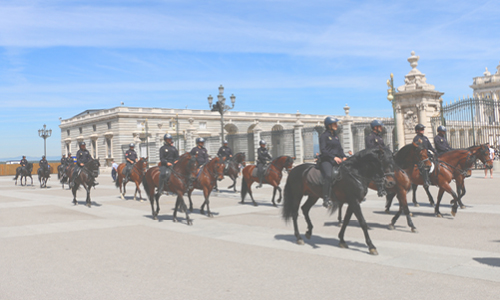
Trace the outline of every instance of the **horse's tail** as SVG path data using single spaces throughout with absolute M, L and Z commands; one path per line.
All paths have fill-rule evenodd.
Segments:
M 151 196 L 152 197 L 150 193 L 148 181 L 146 177 L 147 172 L 142 178 L 142 181 L 143 187 L 145 190 L 148 197 L 148 200 L 149 198 L 151 202 L 152 201 L 151 198 L 152 200 Z M 118 182 L 118 179 L 115 181 Z
M 243 201 L 245 197 L 248 192 L 248 188 L 246 180 L 244 174 L 242 177 L 241 194 L 241 200 Z
M 120 186 L 119 177 L 118 173 L 115 181 L 115 185 L 118 189 Z
M 285 185 L 284 194 L 283 206 L 282 213 L 282 218 L 287 222 L 296 214 L 298 213 L 298 207 L 302 198 L 303 194 L 303 175 L 306 170 L 311 166 L 307 164 L 303 164 L 296 167 L 290 171 Z

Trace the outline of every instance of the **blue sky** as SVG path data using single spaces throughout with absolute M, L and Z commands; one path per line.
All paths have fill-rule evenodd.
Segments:
M 427 82 L 446 94 L 442 97 L 448 101 L 471 93 L 470 85 L 473 77 L 482 75 L 486 66 L 493 73 L 500 60 L 500 3 L 496 1 L 281 1 L 194 1 L 182 0 L 146 1 L 74 1 L 70 0 L 0 1 L 0 129 L 7 142 L 0 149 L 0 158 L 22 155 L 39 156 L 43 154 L 43 139 L 39 138 L 37 131 L 45 124 L 55 132 L 48 140 L 48 156 L 60 155 L 59 117 L 68 118 L 86 109 L 116 107 L 123 101 L 128 106 L 207 109 L 207 94 L 215 95 L 220 84 L 224 85 L 226 94 L 236 96 L 236 110 L 255 111 L 343 114 L 343 106 L 348 102 L 352 115 L 388 117 L 392 115 L 391 105 L 386 99 L 386 81 L 393 72 L 396 86 L 400 86 L 411 68 L 406 60 L 412 50 L 421 57 L 418 69 L 427 75 Z

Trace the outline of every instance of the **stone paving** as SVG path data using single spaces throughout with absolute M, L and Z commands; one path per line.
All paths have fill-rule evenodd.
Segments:
M 498 299 L 500 292 L 500 173 L 493 179 L 484 179 L 483 171 L 474 171 L 473 176 L 466 181 L 467 193 L 463 200 L 467 207 L 459 210 L 455 218 L 450 213 L 449 196 L 445 195 L 441 210 L 443 218 L 435 217 L 423 190 L 418 190 L 419 207 L 410 206 L 418 233 L 411 233 L 404 217 L 399 219 L 395 230 L 388 230 L 387 226 L 398 206 L 393 206 L 391 215 L 384 213 L 384 200 L 371 191 L 362 205 L 364 215 L 371 229 L 370 235 L 379 252 L 378 256 L 369 255 L 362 232 L 354 219 L 345 233 L 350 249 L 338 248 L 338 221 L 318 204 L 310 211 L 314 226 L 313 237 L 302 246 L 296 244 L 292 226 L 281 219 L 281 208 L 271 206 L 272 189 L 268 186 L 253 192 L 259 207 L 238 203 L 240 195 L 224 190 L 211 196 L 211 209 L 215 216 L 211 219 L 198 213 L 203 199 L 199 191 L 194 196 L 193 226 L 187 226 L 182 213 L 180 223 L 171 222 L 175 197 L 162 195 L 159 221 L 152 221 L 149 201 L 140 202 L 132 199 L 133 187 L 129 185 L 126 200 L 122 200 L 109 175 L 101 174 L 97 188 L 91 192 L 93 207 L 73 206 L 71 192 L 62 188 L 55 178 L 50 179 L 47 189 L 40 189 L 38 185 L 25 187 L 15 186 L 11 176 L 0 177 L 0 299 L 293 299 L 425 299 L 453 298 L 458 299 Z M 302 234 L 306 231 L 305 220 L 300 216 L 299 227 Z M 77 198 L 82 205 L 86 195 L 81 190 Z M 227 187 L 230 181 L 224 180 L 219 187 Z M 432 186 L 431 191 L 435 196 L 438 190 Z

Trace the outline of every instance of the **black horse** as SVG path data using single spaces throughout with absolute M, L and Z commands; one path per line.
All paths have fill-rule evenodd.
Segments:
M 245 160 L 246 158 L 245 153 L 241 152 L 236 154 L 229 160 L 228 166 L 225 170 L 224 175 L 228 175 L 233 181 L 233 184 L 228 187 L 228 189 L 234 188 L 233 189 L 235 193 L 236 191 L 236 183 L 240 169 L 240 165 L 244 166 L 246 165 Z
M 77 174 L 74 180 L 74 185 L 72 188 L 72 192 L 74 197 L 73 202 L 74 205 L 77 205 L 78 203 L 76 199 L 76 195 L 78 188 L 82 185 L 85 189 L 87 193 L 86 201 L 86 205 L 90 208 L 91 207 L 90 190 L 94 186 L 95 180 L 98 177 L 100 164 L 99 159 L 93 159 L 86 163 Z
M 386 157 L 385 151 L 379 149 L 361 150 L 341 164 L 339 178 L 332 188 L 331 193 L 332 199 L 337 199 L 341 203 L 347 203 L 348 207 L 342 227 L 339 233 L 339 247 L 348 248 L 344 238 L 344 233 L 353 213 L 354 213 L 364 233 L 367 245 L 371 254 L 377 255 L 378 253 L 369 236 L 367 224 L 362 214 L 360 203 L 366 195 L 369 183 L 373 180 L 377 183 L 379 197 L 386 194 L 384 185 L 395 185 L 393 172 L 394 168 L 392 157 Z M 309 240 L 312 235 L 313 226 L 309 216 L 309 210 L 323 194 L 322 189 L 323 178 L 319 175 L 320 171 L 312 164 L 301 164 L 290 171 L 285 187 L 282 215 L 285 221 L 293 220 L 295 236 L 298 244 L 305 244 L 299 232 L 297 222 L 299 206 L 304 195 L 309 195 L 305 204 L 301 207 L 308 226 L 306 236 Z M 334 206 L 329 210 L 333 214 L 338 207 Z
M 44 168 L 42 167 L 37 170 L 38 177 L 40 184 L 40 188 L 47 187 L 47 182 L 50 177 L 50 169 L 48 168 Z
M 25 180 L 25 185 L 27 185 L 27 177 L 30 177 L 31 179 L 31 185 L 33 185 L 33 179 L 31 174 L 33 169 L 33 163 L 28 162 L 26 166 L 21 166 L 16 169 L 16 174 L 13 180 L 15 180 L 15 185 L 17 185 L 17 180 L 20 175 L 20 182 L 21 186 L 23 186 L 22 182 L 23 176 Z

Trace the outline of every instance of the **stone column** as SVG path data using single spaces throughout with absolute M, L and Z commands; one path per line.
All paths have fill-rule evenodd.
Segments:
M 186 130 L 186 152 L 188 152 L 193 148 L 196 146 L 195 143 L 195 134 L 197 129 L 195 128 L 193 124 L 194 120 L 193 118 L 189 118 L 189 120 L 188 120 L 190 124 Z
M 396 137 L 398 144 L 398 150 L 402 148 L 405 144 L 405 130 L 403 120 L 402 109 L 400 105 L 396 105 L 395 110 L 395 115 L 396 119 L 395 121 L 395 125 L 397 129 L 397 137 Z
M 259 143 L 261 139 L 261 135 L 262 129 L 258 124 L 254 127 L 253 131 L 254 135 L 254 148 L 255 154 L 254 152 L 255 158 L 255 162 L 256 162 L 258 157 L 257 152 L 260 146 Z
M 428 105 L 424 103 L 421 103 L 416 105 L 418 112 L 418 117 L 419 123 L 424 124 L 426 127 L 424 131 L 424 134 L 425 136 L 432 135 L 432 129 L 431 127 L 426 125 L 426 124 L 430 124 L 430 118 L 428 118 L 427 113 L 427 107 Z
M 297 119 L 297 121 L 294 125 L 294 134 L 295 140 L 294 138 L 295 144 L 294 142 L 295 156 L 295 162 L 298 164 L 302 164 L 304 159 L 304 151 L 302 133 L 302 129 L 304 125 L 301 121 Z
M 342 123 L 342 131 L 343 143 L 342 147 L 343 147 L 345 153 L 347 154 L 348 151 L 354 151 L 353 146 L 353 138 L 351 125 L 353 124 L 353 120 L 351 116 L 349 116 L 349 112 L 350 108 L 347 104 L 344 107 L 345 112 L 346 116 L 343 118 Z

